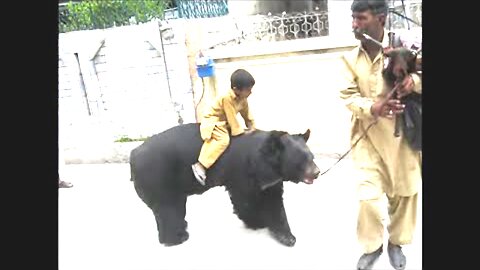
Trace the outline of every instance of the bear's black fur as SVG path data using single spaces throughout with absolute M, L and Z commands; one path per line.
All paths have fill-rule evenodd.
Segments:
M 293 246 L 296 240 L 290 230 L 283 203 L 283 181 L 291 181 L 296 183 L 303 181 L 310 185 L 320 172 L 313 160 L 313 155 L 306 145 L 310 132 L 309 130 L 304 134 L 291 135 L 280 131 L 256 131 L 249 134 L 232 137 L 230 144 L 223 154 L 207 172 L 206 186 L 202 186 L 195 178 L 190 166 L 196 162 L 203 142 L 200 136 L 199 124 L 186 124 L 171 128 L 150 138 L 132 151 L 130 156 L 131 176 L 137 194 L 153 212 L 156 220 L 160 243 L 170 246 L 180 244 L 188 239 L 187 224 L 185 220 L 187 196 L 194 194 L 200 194 L 215 186 L 224 186 L 229 193 L 234 208 L 234 212 L 249 229 L 268 228 L 276 240 L 288 246 Z

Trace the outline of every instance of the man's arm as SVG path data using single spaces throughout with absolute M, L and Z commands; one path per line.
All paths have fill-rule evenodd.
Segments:
M 417 93 L 422 94 L 422 82 L 421 77 L 417 74 L 413 73 L 409 75 L 412 77 L 413 83 L 413 91 Z
M 401 98 L 413 92 L 417 93 L 422 94 L 422 86 L 421 79 L 419 75 L 414 73 L 412 73 L 408 75 L 410 76 L 406 76 L 404 80 L 402 81 L 402 85 L 398 88 L 397 93 L 398 91 L 398 98 Z
M 400 31 L 400 35 L 399 36 L 402 44 L 401 45 L 406 48 L 411 49 L 418 51 L 422 49 L 422 31 L 417 29 L 416 30 Z M 420 94 L 422 93 L 422 85 L 421 78 L 418 74 L 414 73 L 410 74 L 412 81 L 413 79 L 413 91 Z M 409 91 L 411 86 L 407 85 L 406 87 L 408 92 Z
M 393 113 L 402 113 L 404 107 L 398 99 L 391 98 L 390 96 L 376 100 L 375 99 L 361 96 L 360 90 L 356 81 L 356 73 L 345 58 L 343 56 L 342 58 L 345 64 L 345 69 L 344 73 L 346 77 L 345 80 L 345 84 L 340 92 L 340 97 L 344 100 L 347 107 L 358 119 L 366 119 L 373 120 L 378 117 L 393 118 Z
M 371 98 L 362 97 L 359 90 L 358 86 L 356 82 L 356 75 L 352 68 L 343 55 L 342 59 L 345 65 L 345 71 L 343 72 L 345 75 L 345 84 L 340 92 L 340 98 L 344 99 L 346 107 L 358 118 L 365 119 L 374 117 L 371 111 L 371 107 L 376 102 Z

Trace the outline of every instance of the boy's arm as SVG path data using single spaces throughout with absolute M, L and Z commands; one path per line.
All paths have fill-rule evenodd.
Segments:
M 248 101 L 245 106 L 241 111 L 240 109 L 240 113 L 244 120 L 247 128 L 250 130 L 254 130 L 255 128 L 255 122 L 249 108 Z
M 237 112 L 236 111 L 232 100 L 228 98 L 225 98 L 223 102 L 223 108 L 226 116 L 226 120 L 231 130 L 231 134 L 232 136 L 236 136 L 241 134 L 244 133 L 244 129 L 241 126 L 236 116 Z

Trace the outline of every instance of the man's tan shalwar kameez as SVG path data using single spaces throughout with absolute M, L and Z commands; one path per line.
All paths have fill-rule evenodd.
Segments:
M 388 211 L 390 219 L 390 223 L 387 228 L 389 232 L 389 239 L 392 244 L 401 245 L 411 243 L 416 223 L 417 194 L 421 180 L 421 152 L 413 151 L 408 145 L 403 135 L 394 138 L 394 119 L 380 117 L 377 124 L 370 128 L 365 138 L 362 139 L 352 151 L 352 158 L 356 166 L 359 184 L 358 189 L 360 204 L 357 228 L 357 234 L 365 253 L 370 253 L 378 249 L 383 243 L 384 228 L 382 222 L 380 206 L 381 196 L 386 193 L 388 200 Z M 343 86 L 340 95 L 352 113 L 351 144 L 356 141 L 374 119 L 370 109 L 384 89 L 382 74 L 384 63 L 384 56 L 381 52 L 372 60 L 360 45 L 343 56 L 347 84 Z M 415 85 L 413 90 L 421 94 L 421 80 L 418 75 L 412 74 Z M 388 47 L 388 36 L 385 29 L 383 43 L 384 47 Z
M 238 97 L 231 88 L 226 94 L 222 95 L 218 98 L 215 101 L 203 117 L 200 128 L 201 136 L 204 141 L 198 160 L 206 169 L 210 168 L 225 150 L 228 146 L 230 141 L 230 136 L 237 136 L 245 132 L 237 119 L 237 113 L 240 113 L 245 121 L 247 128 L 255 128 L 254 121 L 249 109 L 247 99 Z

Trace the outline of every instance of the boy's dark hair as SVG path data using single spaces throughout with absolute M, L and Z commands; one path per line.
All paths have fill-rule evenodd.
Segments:
M 230 81 L 231 81 L 231 88 L 233 89 L 234 87 L 238 89 L 241 89 L 254 86 L 255 82 L 255 81 L 252 75 L 247 71 L 243 69 L 238 69 L 232 73 Z
M 351 11 L 354 12 L 363 12 L 369 10 L 375 15 L 377 15 L 382 14 L 387 15 L 388 11 L 388 6 L 386 0 L 354 0 L 351 6 Z

